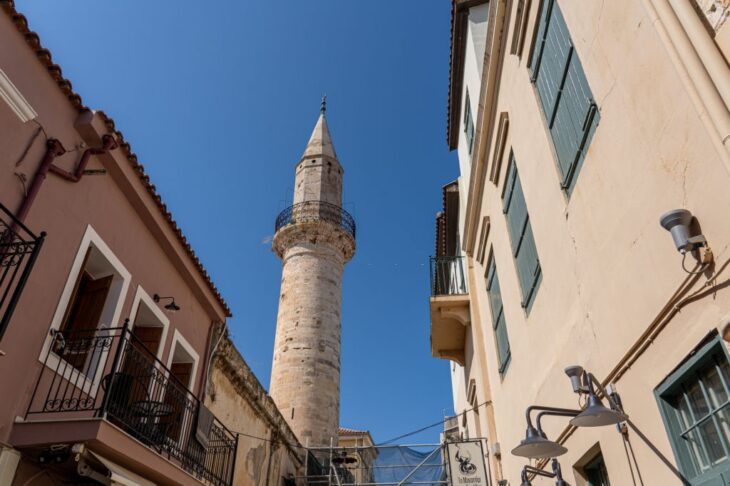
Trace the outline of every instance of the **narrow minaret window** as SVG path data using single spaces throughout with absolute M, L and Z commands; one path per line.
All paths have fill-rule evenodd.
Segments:
M 355 224 L 353 219 L 342 207 L 342 170 L 333 145 L 326 118 L 326 98 L 323 97 L 319 117 L 303 154 L 296 166 L 293 205 L 278 215 L 276 222 L 273 249 L 282 260 L 282 276 L 270 389 L 270 394 L 280 410 L 291 409 L 290 426 L 301 442 L 314 446 L 329 446 L 332 439 L 336 444 L 339 424 L 340 384 L 341 289 L 343 268 L 355 253 Z

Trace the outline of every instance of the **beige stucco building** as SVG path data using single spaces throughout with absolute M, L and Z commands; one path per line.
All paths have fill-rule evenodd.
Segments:
M 487 437 L 494 484 L 518 484 L 526 459 L 509 453 L 525 436 L 527 406 L 540 405 L 576 409 L 585 404 L 586 394 L 575 394 L 564 368 L 576 364 L 591 372 L 604 386 L 613 384 L 631 421 L 623 435 L 613 426 L 572 428 L 567 417 L 543 417 L 545 436 L 568 449 L 559 459 L 565 479 L 575 485 L 726 484 L 730 481 L 730 431 L 726 420 L 730 379 L 726 327 L 730 321 L 730 295 L 727 288 L 730 235 L 727 214 L 730 203 L 730 26 L 727 1 L 653 0 L 527 0 L 453 1 L 447 142 L 459 155 L 460 179 L 443 187 L 444 208 L 437 217 L 437 253 L 432 265 L 431 334 L 433 355 L 451 360 L 455 402 L 463 435 Z M 695 238 L 680 252 L 659 220 L 667 211 L 682 208 L 692 211 L 689 232 Z M 552 479 L 535 478 L 533 484 L 551 484 Z

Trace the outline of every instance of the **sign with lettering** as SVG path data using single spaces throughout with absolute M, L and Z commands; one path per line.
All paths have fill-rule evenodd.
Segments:
M 450 484 L 453 486 L 489 486 L 487 475 L 481 441 L 467 441 L 465 442 L 457 442 L 447 443 L 447 451 L 449 466 L 449 472 Z

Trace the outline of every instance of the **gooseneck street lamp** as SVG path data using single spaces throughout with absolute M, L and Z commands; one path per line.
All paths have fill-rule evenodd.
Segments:
M 582 411 L 559 408 L 534 405 L 527 408 L 526 413 L 527 428 L 525 439 L 516 447 L 512 450 L 512 454 L 518 456 L 532 458 L 547 458 L 559 456 L 567 452 L 567 449 L 561 445 L 548 439 L 542 429 L 541 422 L 542 417 L 546 415 L 553 416 L 560 416 L 575 417 Z M 536 419 L 537 429 L 532 425 L 531 414 L 534 411 L 540 411 Z
M 608 393 L 592 373 L 585 371 L 581 366 L 572 366 L 565 369 L 566 374 L 570 378 L 574 393 L 587 396 L 585 406 L 579 410 L 575 410 L 537 405 L 529 406 L 526 411 L 526 417 L 527 427 L 525 439 L 521 441 L 519 445 L 512 450 L 512 454 L 517 456 L 537 459 L 552 458 L 565 454 L 567 450 L 564 446 L 548 439 L 542 428 L 541 422 L 542 416 L 556 416 L 571 417 L 570 424 L 576 427 L 595 427 L 618 424 L 628 420 L 628 416 L 622 409 L 619 396 L 614 392 Z M 557 477 L 559 486 L 566 484 L 555 470 L 556 466 L 559 472 L 559 464 L 553 459 L 553 474 L 544 471 L 527 465 L 522 472 L 522 486 L 529 486 L 528 473 L 536 474 L 549 477 Z M 536 421 L 537 427 L 533 426 L 531 415 L 532 411 L 539 411 Z M 608 400 L 609 407 L 605 406 L 597 392 Z

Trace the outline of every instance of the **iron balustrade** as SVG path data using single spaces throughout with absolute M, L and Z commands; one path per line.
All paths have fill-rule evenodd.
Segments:
M 237 442 L 237 437 L 215 418 L 192 392 L 172 374 L 170 370 L 129 331 L 126 321 L 124 327 L 54 333 L 26 415 L 30 419 L 52 420 L 62 414 L 64 419 L 77 419 L 93 417 L 104 418 L 202 481 L 213 486 L 228 486 L 232 484 Z
M 463 267 L 464 257 L 458 256 L 447 256 L 443 257 L 430 257 L 430 264 L 431 296 L 448 295 L 456 295 L 467 294 L 468 290 L 466 278 Z
M 295 204 L 285 209 L 277 216 L 275 224 L 275 232 L 283 227 L 291 224 L 316 221 L 325 221 L 337 225 L 355 239 L 356 227 L 354 219 L 346 210 L 334 204 L 323 201 L 306 201 L 301 203 Z
M 38 237 L 24 225 L 4 206 L 0 203 L 0 340 L 1 340 L 9 324 L 13 314 L 46 236 L 45 232 L 41 232 Z

